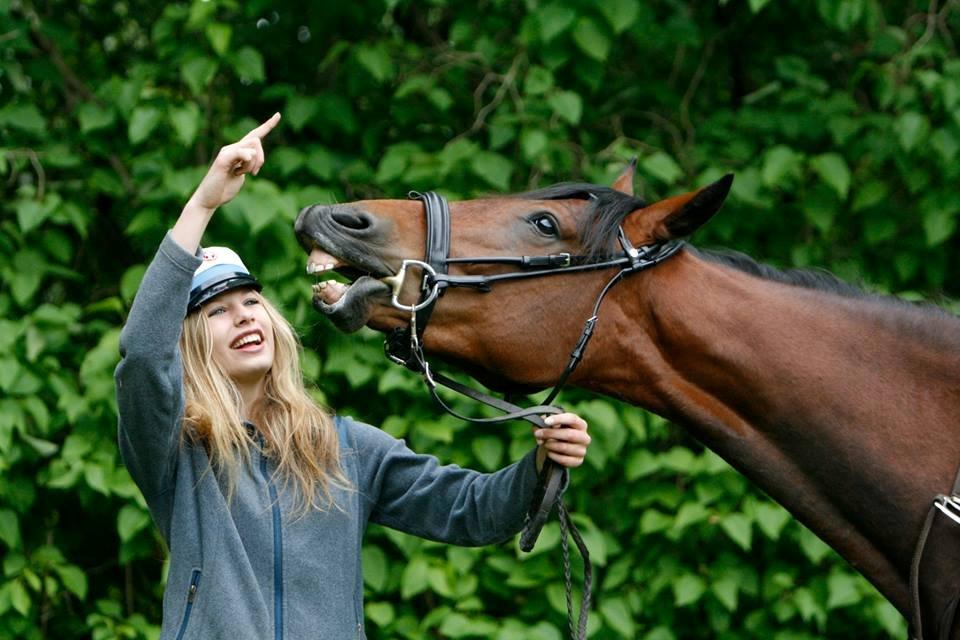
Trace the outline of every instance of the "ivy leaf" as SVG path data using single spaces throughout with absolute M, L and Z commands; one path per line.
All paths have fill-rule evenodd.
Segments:
M 384 46 L 371 46 L 363 45 L 356 48 L 355 55 L 358 63 L 369 72 L 378 83 L 383 83 L 392 79 L 395 73 L 394 66 L 389 52 Z
M 698 602 L 706 590 L 706 584 L 703 579 L 698 576 L 691 574 L 684 574 L 673 582 L 674 603 L 676 607 L 681 607 Z
M 611 42 L 609 38 L 602 28 L 593 20 L 589 18 L 582 18 L 578 21 L 573 34 L 574 41 L 581 50 L 589 56 L 599 62 L 605 62 L 608 56 L 611 46 Z
M 856 577 L 850 574 L 844 573 L 834 573 L 829 576 L 827 581 L 828 593 L 827 608 L 830 609 L 840 608 L 854 604 L 861 600 L 858 588 L 858 581 Z
M 931 128 L 929 120 L 925 115 L 915 112 L 908 112 L 901 115 L 894 123 L 894 128 L 901 146 L 906 151 L 911 151 L 919 146 L 928 136 Z
M 101 107 L 92 102 L 85 102 L 78 110 L 77 115 L 80 126 L 81 133 L 86 134 L 96 130 L 108 127 L 115 121 L 116 115 L 112 109 Z
M 624 32 L 632 26 L 638 17 L 640 8 L 638 0 L 607 0 L 597 4 L 597 7 L 609 23 L 615 33 L 619 34 Z
M 8 509 L 0 510 L 0 538 L 10 550 L 19 548 L 20 544 L 20 531 L 17 514 L 13 511 Z
M 218 55 L 223 56 L 227 53 L 232 36 L 232 29 L 229 25 L 221 23 L 210 23 L 206 25 L 204 32 L 213 49 Z
M 571 91 L 561 91 L 553 94 L 546 100 L 555 114 L 572 125 L 577 125 L 580 121 L 582 113 L 582 99 L 579 94 Z
M 128 127 L 128 138 L 132 144 L 138 144 L 147 139 L 159 123 L 162 117 L 160 110 L 151 106 L 140 106 L 133 111 Z
M 600 605 L 600 611 L 605 621 L 621 636 L 625 638 L 636 638 L 636 626 L 628 604 L 623 598 L 614 597 L 609 599 L 604 598 Z
M 494 436 L 481 436 L 473 439 L 471 443 L 471 449 L 483 468 L 489 471 L 497 470 L 500 467 L 505 449 L 503 442 L 498 438 Z
M 381 592 L 386 588 L 389 577 L 389 573 L 388 569 L 389 565 L 386 555 L 379 547 L 371 545 L 364 545 L 362 552 L 362 560 L 364 583 L 376 592 Z
M 133 538 L 134 535 L 145 528 L 150 524 L 150 519 L 149 515 L 136 505 L 130 504 L 126 504 L 120 511 L 117 517 L 117 531 L 122 542 L 126 542 Z
M 732 540 L 740 546 L 744 551 L 749 551 L 752 545 L 752 521 L 746 515 L 739 513 L 732 513 L 724 517 L 720 523 L 722 528 Z
M 850 171 L 844 158 L 836 153 L 828 153 L 817 156 L 811 160 L 811 166 L 821 178 L 838 196 L 842 200 L 846 199 L 849 189 L 851 177 Z
M 644 170 L 664 183 L 669 185 L 675 183 L 683 174 L 682 170 L 672 157 L 662 151 L 658 151 L 643 160 L 640 164 Z
M 205 57 L 197 57 L 188 61 L 181 67 L 180 72 L 181 77 L 190 89 L 192 95 L 199 96 L 203 93 L 204 89 L 209 85 L 216 73 L 219 64 L 213 59 Z
M 755 519 L 760 530 L 770 539 L 776 541 L 780 536 L 781 532 L 786 524 L 790 521 L 791 517 L 789 513 L 783 508 L 778 505 L 767 503 L 759 503 L 756 507 Z
M 170 121 L 181 143 L 186 146 L 192 144 L 200 128 L 202 120 L 202 115 L 199 108 L 195 102 L 188 102 L 171 110 L 169 115 Z
M 576 13 L 571 9 L 555 4 L 541 9 L 537 14 L 538 22 L 540 26 L 540 35 L 543 42 L 548 43 L 559 35 L 567 30 L 573 23 L 576 17 Z
M 228 58 L 236 73 L 242 80 L 257 83 L 262 82 L 266 79 L 264 58 L 260 52 L 250 46 L 245 46 Z
M 81 569 L 72 565 L 59 565 L 54 567 L 59 576 L 64 586 L 81 600 L 85 599 L 88 587 L 87 577 Z
M 504 191 L 508 190 L 510 185 L 510 179 L 513 169 L 513 163 L 506 157 L 494 152 L 484 151 L 474 156 L 470 165 L 474 174 L 485 180 L 494 187 Z
M 425 558 L 421 556 L 415 556 L 405 568 L 401 576 L 401 597 L 406 600 L 413 596 L 426 590 L 428 586 L 428 579 L 429 567 Z

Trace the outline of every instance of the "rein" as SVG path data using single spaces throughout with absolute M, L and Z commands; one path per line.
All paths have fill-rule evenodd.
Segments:
M 632 245 L 621 227 L 617 230 L 622 253 L 602 257 L 579 256 L 563 253 L 540 256 L 484 256 L 468 258 L 450 258 L 450 214 L 448 201 L 433 191 L 423 193 L 411 192 L 409 197 L 423 201 L 427 228 L 425 260 L 404 259 L 396 275 L 382 279 L 393 287 L 392 305 L 411 314 L 409 325 L 391 330 L 385 341 L 385 352 L 390 360 L 421 374 L 434 400 L 447 412 L 459 419 L 474 423 L 499 423 L 514 419 L 523 419 L 541 428 L 547 427 L 540 415 L 562 413 L 563 409 L 551 404 L 582 359 L 597 322 L 601 305 L 609 290 L 626 275 L 652 267 L 674 255 L 685 245 L 681 241 L 671 241 L 638 247 Z M 433 370 L 423 350 L 423 335 L 438 299 L 448 287 L 471 288 L 481 292 L 489 292 L 494 284 L 507 281 L 613 268 L 620 267 L 602 289 L 571 353 L 568 363 L 545 400 L 538 405 L 524 408 L 468 387 Z M 586 627 L 591 595 L 592 569 L 588 551 L 561 498 L 570 479 L 567 469 L 546 458 L 539 476 L 537 490 L 527 514 L 520 540 L 521 550 L 531 551 L 554 506 L 557 507 L 561 530 L 561 542 L 569 628 L 572 639 L 586 639 Z M 474 418 L 460 414 L 442 400 L 437 391 L 438 384 L 504 412 L 502 416 L 491 418 Z M 568 531 L 580 551 L 584 565 L 584 584 L 578 620 L 574 626 L 569 554 L 567 539 Z M 447 269 L 449 264 L 499 264 L 516 266 L 519 270 L 489 275 L 450 275 Z M 414 305 L 403 305 L 398 298 L 410 267 L 421 270 L 420 298 Z

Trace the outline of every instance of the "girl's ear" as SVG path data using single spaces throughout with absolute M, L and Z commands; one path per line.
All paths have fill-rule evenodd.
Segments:
M 705 223 L 719 210 L 728 194 L 733 180 L 733 174 L 728 174 L 717 181 L 696 191 L 659 201 L 630 213 L 624 221 L 624 230 L 633 243 L 641 245 L 688 236 Z

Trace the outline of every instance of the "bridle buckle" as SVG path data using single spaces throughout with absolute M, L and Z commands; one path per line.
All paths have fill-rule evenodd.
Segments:
M 953 495 L 938 495 L 934 500 L 934 506 L 945 515 L 958 524 L 960 524 L 960 497 Z

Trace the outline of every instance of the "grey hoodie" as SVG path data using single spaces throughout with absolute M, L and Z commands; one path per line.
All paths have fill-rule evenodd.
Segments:
M 373 427 L 344 417 L 336 417 L 342 467 L 353 489 L 333 491 L 338 508 L 316 510 L 299 519 L 290 517 L 295 489 L 272 479 L 275 462 L 255 451 L 250 465 L 242 470 L 232 501 L 227 501 L 223 484 L 212 471 L 205 450 L 180 439 L 183 410 L 182 369 L 178 344 L 193 272 L 201 261 L 181 248 L 167 233 L 143 279 L 120 338 L 121 361 L 115 373 L 119 416 L 119 444 L 124 462 L 145 497 L 154 520 L 170 549 L 170 568 L 164 596 L 161 640 L 279 640 L 364 638 L 361 541 L 368 522 L 374 522 L 429 539 L 463 545 L 483 545 L 506 540 L 522 527 L 526 508 L 534 492 L 536 475 L 533 452 L 497 473 L 483 474 L 453 466 L 440 466 L 434 457 L 414 453 L 400 441 Z

